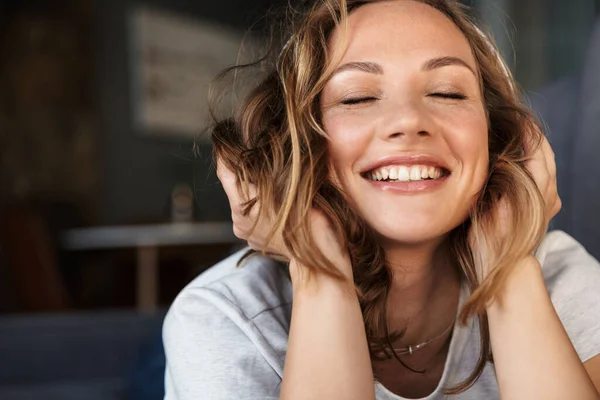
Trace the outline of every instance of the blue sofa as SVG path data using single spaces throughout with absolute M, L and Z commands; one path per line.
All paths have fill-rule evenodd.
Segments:
M 25 316 L 5 316 L 0 318 L 0 400 L 78 400 L 162 399 L 164 362 L 160 334 L 164 312 L 149 314 L 140 314 L 134 311 L 111 311 L 80 314 Z

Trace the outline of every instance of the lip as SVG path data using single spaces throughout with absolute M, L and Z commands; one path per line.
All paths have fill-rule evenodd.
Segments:
M 450 170 L 446 163 L 440 158 L 430 154 L 420 153 L 405 153 L 403 154 L 396 154 L 383 157 L 367 165 L 360 171 L 361 175 L 379 168 L 392 165 L 404 165 L 408 166 L 413 165 L 426 165 L 441 168 L 449 172 Z

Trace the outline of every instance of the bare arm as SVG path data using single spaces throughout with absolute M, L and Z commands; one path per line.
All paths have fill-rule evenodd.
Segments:
M 280 398 L 287 400 L 320 400 L 324 399 L 369 400 L 375 398 L 372 372 L 362 314 L 355 290 L 348 284 L 315 272 L 307 279 L 307 267 L 297 262 L 289 255 L 280 235 L 273 237 L 270 242 L 265 242 L 273 223 L 269 219 L 257 221 L 256 212 L 245 215 L 242 204 L 249 198 L 254 198 L 257 190 L 249 184 L 250 193 L 245 197 L 237 190 L 235 174 L 218 161 L 217 172 L 230 201 L 234 231 L 238 237 L 247 241 L 251 247 L 291 259 L 290 272 L 293 288 L 292 317 Z M 352 268 L 345 249 L 339 242 L 328 220 L 314 209 L 310 218 L 314 236 L 321 251 L 346 277 L 348 282 L 352 282 Z
M 492 347 L 500 393 L 503 400 L 536 399 L 558 399 L 596 400 L 600 397 L 570 341 L 555 311 L 544 283 L 541 268 L 537 260 L 532 256 L 522 261 L 521 265 L 510 278 L 504 289 L 502 305 L 497 300 L 488 307 L 488 313 Z
M 597 390 L 600 394 L 600 355 L 596 355 L 590 359 L 585 362 L 584 365 L 589 376 Z
M 375 398 L 372 372 L 363 320 L 356 293 L 348 285 L 328 277 L 317 277 L 313 276 L 309 282 L 301 282 L 293 278 L 294 293 L 291 325 L 280 398 L 285 400 L 306 399 L 330 399 L 367 400 Z M 291 264 L 291 269 L 297 267 Z

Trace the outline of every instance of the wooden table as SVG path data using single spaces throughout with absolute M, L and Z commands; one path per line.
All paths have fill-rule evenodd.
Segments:
M 136 286 L 137 306 L 140 311 L 153 311 L 157 308 L 158 294 L 158 275 L 159 259 L 158 255 L 159 247 L 168 246 L 190 245 L 223 244 L 241 245 L 243 243 L 233 235 L 232 223 L 224 222 L 208 222 L 204 223 L 177 223 L 142 225 L 96 227 L 72 229 L 64 232 L 61 238 L 62 244 L 65 249 L 78 251 L 123 248 L 135 248 L 137 252 L 136 266 L 137 270 L 136 279 Z

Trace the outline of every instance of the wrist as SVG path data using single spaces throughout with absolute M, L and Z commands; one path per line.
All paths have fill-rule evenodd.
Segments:
M 296 259 L 291 259 L 289 265 L 289 270 L 292 283 L 294 298 L 303 294 L 308 294 L 312 296 L 323 293 L 338 293 L 349 294 L 356 297 L 356 293 L 352 279 L 343 274 L 345 278 L 340 279 L 309 267 L 305 266 Z M 341 260 L 333 264 L 342 271 L 351 270 L 351 266 L 349 260 Z
M 520 261 L 519 264 L 504 283 L 495 299 L 488 305 L 487 312 L 489 316 L 497 315 L 509 308 L 517 307 L 519 308 L 524 306 L 529 302 L 535 300 L 541 296 L 548 297 L 548 295 L 543 276 L 541 265 L 533 255 Z

